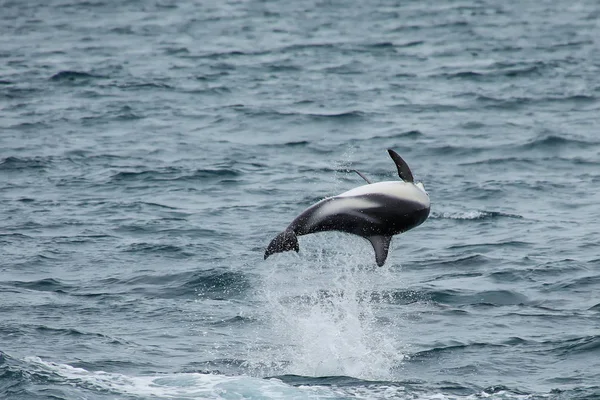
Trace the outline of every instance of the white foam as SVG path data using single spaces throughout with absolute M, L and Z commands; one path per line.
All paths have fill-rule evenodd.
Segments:
M 473 220 L 480 219 L 486 216 L 488 213 L 480 211 L 468 211 L 464 212 L 445 212 L 441 214 L 441 218 L 460 220 Z
M 206 399 L 221 400 L 244 399 L 271 400 L 294 399 L 349 399 L 380 400 L 393 398 L 397 399 L 426 400 L 445 400 L 455 399 L 474 400 L 483 398 L 492 399 L 526 400 L 532 397 L 528 395 L 518 395 L 504 391 L 491 394 L 486 392 L 465 396 L 447 395 L 439 393 L 417 393 L 401 385 L 385 384 L 374 384 L 351 386 L 291 386 L 278 379 L 264 379 L 247 376 L 229 376 L 213 374 L 187 373 L 157 374 L 145 376 L 131 376 L 100 371 L 89 371 L 68 365 L 45 361 L 37 357 L 28 357 L 23 360 L 29 364 L 28 373 L 48 376 L 54 384 L 63 384 L 82 390 L 82 393 L 93 392 L 111 393 L 117 398 L 128 396 L 143 398 L 168 399 Z
M 35 370 L 37 374 L 42 374 L 52 375 L 53 381 L 58 382 L 57 378 L 62 378 L 62 383 L 84 389 L 99 391 L 107 391 L 119 396 L 128 395 L 146 397 L 170 399 L 177 398 L 229 400 L 234 399 L 298 399 L 315 398 L 332 399 L 338 396 L 325 387 L 304 387 L 298 388 L 284 383 L 277 379 L 263 379 L 247 376 L 229 376 L 213 374 L 188 373 L 170 374 L 161 374 L 146 376 L 128 376 L 121 374 L 98 371 L 93 372 L 63 364 L 48 362 L 36 357 L 29 357 L 25 359 Z

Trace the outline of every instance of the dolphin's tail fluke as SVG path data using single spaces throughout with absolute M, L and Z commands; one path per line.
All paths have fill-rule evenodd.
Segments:
M 292 250 L 299 251 L 299 246 L 296 234 L 291 229 L 283 232 L 279 234 L 271 241 L 266 250 L 264 255 L 264 259 L 267 259 L 271 255 L 275 253 L 283 252 Z

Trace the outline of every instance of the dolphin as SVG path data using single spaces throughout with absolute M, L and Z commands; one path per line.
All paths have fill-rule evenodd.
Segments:
M 298 236 L 327 231 L 339 231 L 357 235 L 366 239 L 373 245 L 377 266 L 383 266 L 387 258 L 392 236 L 405 232 L 423 223 L 430 213 L 430 199 L 421 182 L 415 183 L 412 173 L 406 162 L 392 149 L 387 150 L 397 167 L 398 174 L 402 181 L 388 181 L 372 183 L 361 173 L 355 170 L 367 183 L 338 195 L 326 198 L 309 207 L 293 220 L 288 227 L 271 241 L 264 254 L 264 259 L 275 253 L 293 250 L 299 252 Z

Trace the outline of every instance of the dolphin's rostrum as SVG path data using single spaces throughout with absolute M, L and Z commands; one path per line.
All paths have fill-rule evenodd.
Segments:
M 411 170 L 403 159 L 395 151 L 388 149 L 389 154 L 396 164 L 401 181 L 391 181 L 372 183 L 360 172 L 355 171 L 369 183 L 335 196 L 326 198 L 311 206 L 294 219 L 285 231 L 276 236 L 267 247 L 264 257 L 266 260 L 271 254 L 292 250 L 299 251 L 297 236 L 326 231 L 342 231 L 363 237 L 370 241 L 374 249 L 377 265 L 382 266 L 386 260 L 392 236 L 416 227 L 426 220 L 430 211 L 430 199 L 421 182 L 415 184 Z

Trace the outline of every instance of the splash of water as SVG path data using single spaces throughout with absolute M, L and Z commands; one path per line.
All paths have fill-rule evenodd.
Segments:
M 315 235 L 303 238 L 301 245 L 304 254 L 300 257 L 289 254 L 278 257 L 270 273 L 264 277 L 263 287 L 259 294 L 265 303 L 266 317 L 275 346 L 271 356 L 278 359 L 279 370 L 272 372 L 310 376 L 347 376 L 372 380 L 394 380 L 393 369 L 398 367 L 404 358 L 403 344 L 399 337 L 398 324 L 402 323 L 402 316 L 393 319 L 383 317 L 382 309 L 386 302 L 379 296 L 372 296 L 384 286 L 395 279 L 393 270 L 389 267 L 378 268 L 374 264 L 372 250 L 367 242 L 359 238 L 341 234 L 327 233 L 327 244 L 323 244 L 324 235 Z M 335 252 L 331 251 L 331 242 L 337 244 Z M 263 359 L 269 355 L 263 354 Z

